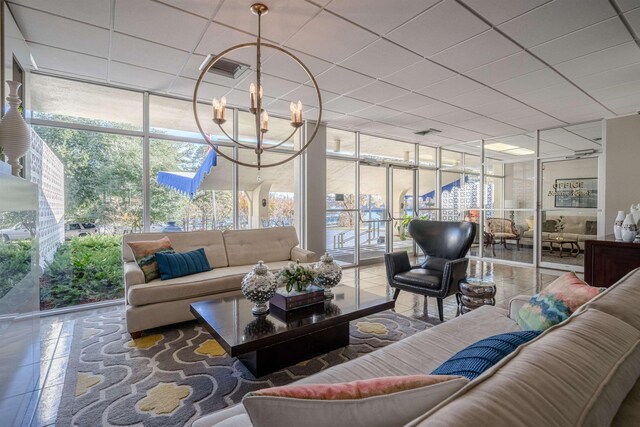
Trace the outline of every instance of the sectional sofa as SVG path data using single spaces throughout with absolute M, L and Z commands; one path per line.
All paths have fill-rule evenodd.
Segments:
M 513 353 L 429 411 L 409 423 L 404 427 L 463 426 L 536 426 L 640 426 L 640 276 L 639 268 L 580 308 L 567 320 L 549 329 L 532 341 L 520 347 Z M 523 296 L 512 299 L 508 310 L 486 306 L 361 357 L 300 380 L 298 384 L 335 383 L 387 376 L 427 374 L 455 353 L 477 340 L 497 334 L 520 330 L 513 316 L 530 297 Z M 243 406 L 240 404 L 194 421 L 193 427 L 227 426 L 248 427 L 253 426 Z M 309 417 L 322 416 L 310 413 Z
M 260 229 L 220 231 L 216 230 L 172 233 L 140 233 L 124 235 L 122 246 L 122 256 L 124 272 L 127 329 L 133 337 L 138 337 L 142 331 L 156 327 L 187 321 L 195 320 L 188 307 L 192 302 L 210 299 L 213 295 L 239 290 L 242 278 L 259 260 L 263 260 L 272 270 L 277 270 L 291 262 L 298 260 L 303 263 L 316 261 L 316 254 L 298 247 L 299 241 L 294 227 L 276 227 Z M 163 281 L 158 279 L 145 283 L 144 274 L 136 262 L 128 242 L 157 240 L 167 235 L 175 252 L 185 252 L 203 248 L 213 270 Z

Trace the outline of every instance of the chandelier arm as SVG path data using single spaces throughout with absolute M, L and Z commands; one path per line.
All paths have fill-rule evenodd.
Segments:
M 221 124 L 218 124 L 218 126 L 223 133 L 229 140 L 238 145 L 244 148 L 251 149 L 251 150 L 255 149 L 255 147 L 243 144 L 236 140 L 227 133 L 224 129 Z
M 297 128 L 293 130 L 293 131 L 287 138 L 275 145 L 266 147 L 267 146 L 263 147 L 264 152 L 265 151 L 270 150 L 278 147 L 282 145 L 288 141 L 294 136 L 298 129 Z
M 198 115 L 198 96 L 199 88 L 202 83 L 205 76 L 212 67 L 222 58 L 232 52 L 245 48 L 256 46 L 256 42 L 251 42 L 236 45 L 226 49 L 216 56 L 212 58 L 206 66 L 202 70 L 194 88 L 194 94 L 192 102 L 195 122 L 203 138 L 212 148 L 218 155 L 231 162 L 243 166 L 253 168 L 258 168 L 257 164 L 243 162 L 232 157 L 222 152 L 210 139 L 204 131 Z M 260 168 L 265 168 L 278 166 L 288 162 L 303 153 L 314 139 L 319 130 L 323 111 L 321 95 L 317 81 L 307 66 L 293 54 L 278 46 L 267 43 L 262 43 L 262 46 L 275 49 L 281 52 L 295 61 L 307 74 L 314 86 L 318 102 L 318 113 L 313 132 L 302 147 L 294 154 L 281 161 L 268 164 L 261 165 Z

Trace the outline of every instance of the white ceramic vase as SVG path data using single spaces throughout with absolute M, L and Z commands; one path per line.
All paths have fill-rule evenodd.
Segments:
M 622 226 L 625 219 L 625 212 L 623 211 L 618 211 L 618 212 L 614 225 L 614 235 L 616 240 L 621 240 L 622 238 L 621 236 Z
M 637 227 L 636 223 L 632 214 L 628 214 L 625 219 L 622 226 L 621 235 L 623 241 L 628 242 L 634 242 L 637 232 Z
M 252 312 L 257 315 L 266 314 L 269 310 L 267 303 L 275 294 L 277 287 L 275 275 L 269 270 L 268 266 L 263 263 L 263 261 L 259 261 L 248 274 L 245 275 L 241 283 L 241 291 L 246 298 L 254 304 Z
M 18 90 L 22 83 L 14 81 L 6 81 L 9 88 L 9 94 L 6 99 L 9 105 L 9 109 L 0 122 L 0 145 L 3 149 L 3 152 L 12 168 L 12 174 L 18 177 L 22 168 L 19 161 L 27 152 L 30 146 L 31 136 L 30 128 L 24 120 L 18 109 L 21 103 L 21 100 L 18 95 Z

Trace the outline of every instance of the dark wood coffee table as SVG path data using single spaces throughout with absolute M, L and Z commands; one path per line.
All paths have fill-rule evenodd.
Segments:
M 349 322 L 374 313 L 394 308 L 396 302 L 389 296 L 380 296 L 361 290 L 357 287 L 340 285 L 332 289 L 336 297 L 322 304 L 285 313 L 272 308 L 268 314 L 261 316 L 254 316 L 251 311 L 252 304 L 240 293 L 191 304 L 190 308 L 192 313 L 225 350 L 228 355 L 238 358 L 255 377 L 260 377 L 349 344 Z
M 549 243 L 549 252 L 550 254 L 554 253 L 554 244 L 559 244 L 559 257 L 562 258 L 563 256 L 563 250 L 565 245 L 569 245 L 569 255 L 575 258 L 579 255 L 580 251 L 580 247 L 577 240 L 573 239 L 563 239 L 550 238 L 546 239 L 542 239 L 542 243 Z

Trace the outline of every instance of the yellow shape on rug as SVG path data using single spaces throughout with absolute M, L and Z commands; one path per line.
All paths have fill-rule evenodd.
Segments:
M 171 414 L 179 407 L 181 402 L 190 395 L 190 388 L 187 386 L 180 386 L 175 383 L 160 383 L 147 391 L 147 396 L 139 402 L 139 409 L 144 412 L 152 412 L 157 415 L 166 414 Z
M 215 339 L 209 339 L 200 344 L 200 346 L 194 351 L 198 354 L 213 357 L 217 357 L 222 356 L 226 354 L 225 350 L 222 347 Z
M 165 337 L 161 334 L 153 334 L 155 335 L 144 336 L 140 338 L 134 339 L 128 342 L 127 346 L 131 348 L 148 349 L 156 345 L 160 341 Z
M 84 340 L 90 338 L 102 332 L 102 330 L 93 328 L 85 328 L 83 329 L 82 338 Z
M 103 376 L 99 375 L 94 375 L 90 373 L 79 372 L 77 378 L 76 390 L 75 395 L 76 397 L 80 396 L 84 394 L 92 387 L 101 382 Z
M 358 322 L 356 326 L 361 333 L 367 333 L 379 335 L 385 335 L 388 333 L 388 329 L 384 324 L 376 322 Z

